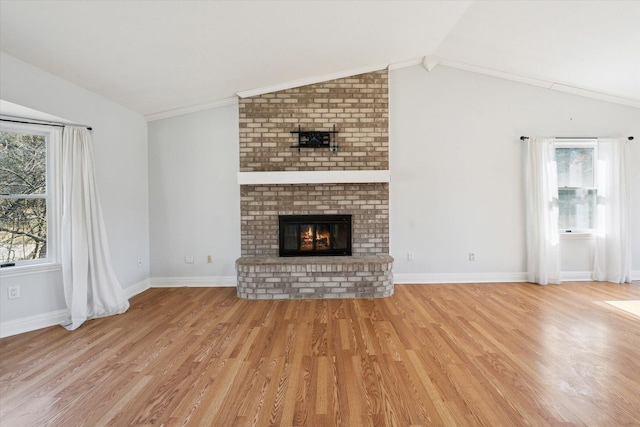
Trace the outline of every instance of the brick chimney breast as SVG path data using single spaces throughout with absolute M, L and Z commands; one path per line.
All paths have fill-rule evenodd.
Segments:
M 293 182 L 286 184 L 257 184 L 241 185 L 241 258 L 236 262 L 239 274 L 238 295 L 247 298 L 314 298 L 387 296 L 393 293 L 391 266 L 393 260 L 389 255 L 389 182 L 342 182 L 315 184 Z M 388 118 L 388 73 L 387 69 L 241 99 L 239 105 L 240 172 L 284 172 L 389 171 Z M 352 256 L 342 260 L 278 259 L 278 215 L 317 215 L 322 214 L 352 214 Z M 297 145 L 297 136 L 290 132 L 299 128 L 303 130 L 330 131 L 335 124 L 337 150 L 326 148 L 290 148 Z M 340 273 L 336 277 L 346 277 L 343 281 L 318 277 L 317 265 Z M 309 271 L 311 278 L 292 282 L 283 276 L 291 276 L 292 268 L 298 276 Z M 335 294 L 328 295 L 324 290 L 327 281 L 337 283 Z M 247 274 L 250 270 L 263 271 L 268 281 Z M 304 292 L 293 289 L 303 287 L 298 283 L 304 283 Z M 366 274 L 367 271 L 383 271 L 378 274 Z M 344 283 L 357 284 L 346 289 Z

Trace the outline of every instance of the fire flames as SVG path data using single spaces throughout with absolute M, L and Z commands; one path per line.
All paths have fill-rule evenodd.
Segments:
M 315 234 L 313 225 L 309 225 L 306 229 L 301 230 L 300 241 L 300 250 L 325 250 L 330 249 L 330 231 L 329 227 L 320 225 L 315 228 Z

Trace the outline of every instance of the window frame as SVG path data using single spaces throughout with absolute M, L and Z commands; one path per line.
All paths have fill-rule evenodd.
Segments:
M 53 271 L 61 268 L 60 259 L 60 224 L 61 226 L 59 172 L 60 168 L 59 149 L 59 141 L 61 137 L 53 137 L 57 130 L 51 126 L 34 124 L 16 123 L 0 121 L 0 130 L 7 132 L 44 136 L 46 147 L 46 176 L 45 196 L 23 195 L 16 195 L 12 194 L 0 195 L 0 199 L 8 199 L 12 198 L 25 199 L 43 198 L 46 204 L 47 244 L 47 252 L 45 258 L 15 261 L 11 265 L 0 268 L 0 275 L 4 277 L 36 272 Z
M 597 200 L 597 184 L 598 180 L 597 155 L 597 138 L 563 138 L 555 141 L 554 150 L 561 148 L 586 148 L 593 149 L 593 186 L 591 187 L 584 186 L 576 187 L 560 187 L 558 182 L 558 191 L 565 188 L 572 189 L 581 189 L 596 190 L 596 202 Z M 567 228 L 565 229 L 558 227 L 558 232 L 562 238 L 587 238 L 595 236 L 596 230 L 594 225 L 594 228 Z M 556 160 L 556 169 L 558 166 Z M 559 171 L 557 171 L 558 175 L 559 177 Z M 594 216 L 596 213 L 594 210 Z

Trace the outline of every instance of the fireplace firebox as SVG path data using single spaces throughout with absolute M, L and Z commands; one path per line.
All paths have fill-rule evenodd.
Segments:
M 279 220 L 279 253 L 280 257 L 295 256 L 352 256 L 351 233 L 351 215 L 280 215 Z

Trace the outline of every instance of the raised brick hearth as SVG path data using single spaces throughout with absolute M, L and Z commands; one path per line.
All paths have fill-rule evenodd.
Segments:
M 238 296 L 250 299 L 327 298 L 385 297 L 393 294 L 392 257 L 387 255 L 369 255 L 367 256 L 339 257 L 296 257 L 292 258 L 272 257 L 242 257 L 236 261 L 238 276 Z
M 344 173 L 333 180 L 339 170 L 365 174 L 369 171 L 388 171 L 388 75 L 386 69 L 356 76 L 240 99 L 239 110 L 241 193 L 241 257 L 236 261 L 239 297 L 255 299 L 384 297 L 393 294 L 392 266 L 393 258 L 389 256 L 389 189 L 388 178 L 353 182 L 344 179 Z M 352 256 L 292 257 L 278 257 L 278 215 L 317 215 L 321 214 L 343 214 L 352 216 Z M 301 149 L 291 148 L 298 141 L 291 131 L 300 127 L 305 130 L 330 130 L 335 124 L 337 131 L 337 151 L 326 148 Z M 322 182 L 283 181 L 281 177 L 293 172 L 322 173 Z M 260 182 L 265 173 L 280 175 L 276 182 Z

